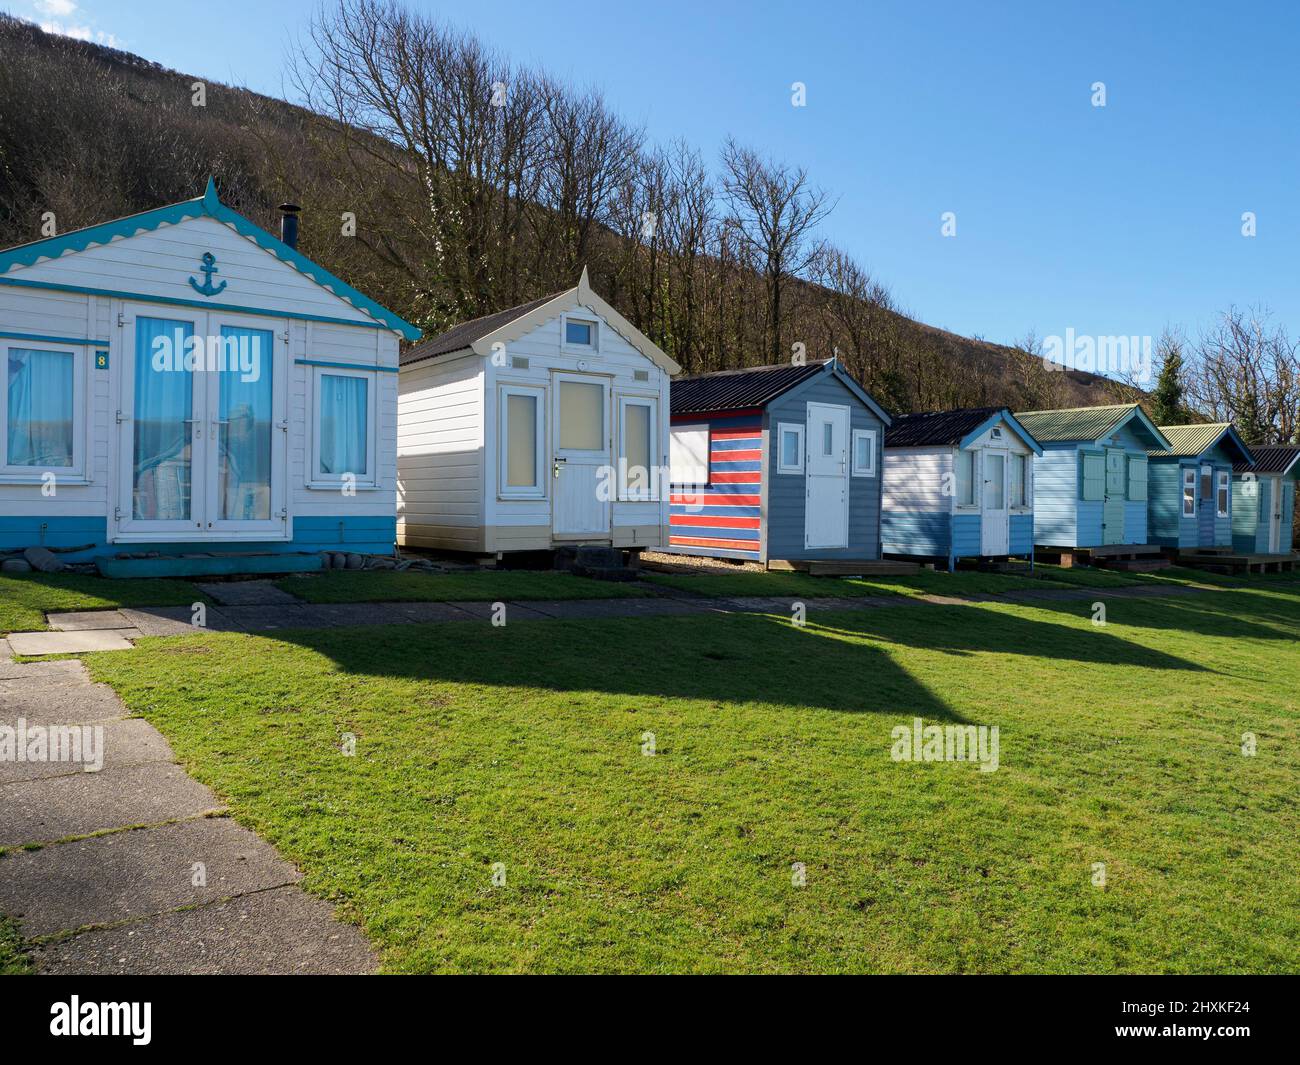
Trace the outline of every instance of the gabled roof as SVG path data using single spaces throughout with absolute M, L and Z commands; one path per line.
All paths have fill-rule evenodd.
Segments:
M 577 285 L 570 289 L 463 323 L 408 350 L 400 356 L 399 362 L 402 367 L 451 354 L 471 351 L 481 356 L 491 356 L 494 344 L 515 340 L 572 307 L 583 307 L 599 316 L 644 356 L 671 375 L 679 371 L 681 367 L 590 288 L 587 271 L 584 267 Z
M 1016 416 L 1020 422 L 1041 444 L 1069 442 L 1097 442 L 1112 435 L 1127 424 L 1133 422 L 1145 432 L 1150 442 L 1159 447 L 1165 447 L 1169 442 L 1137 403 L 1102 406 L 1018 412 Z
M 895 448 L 937 446 L 964 447 L 980 436 L 997 421 L 1004 420 L 1009 426 L 1035 454 L 1041 454 L 1042 450 L 1038 442 L 1005 407 L 978 407 L 939 412 L 929 412 L 900 416 L 894 419 L 885 436 L 885 447 Z
M 564 293 L 556 293 L 524 304 L 461 323 L 442 333 L 408 349 L 400 355 L 400 366 L 472 348 L 474 343 L 537 308 L 558 298 Z
M 1300 461 L 1300 445 L 1257 445 L 1250 449 L 1255 461 L 1253 463 L 1245 461 L 1234 463 L 1234 471 L 1238 473 L 1277 474 L 1286 475 L 1294 470 L 1300 472 L 1297 466 Z
M 847 371 L 834 358 L 825 360 L 814 360 L 801 365 L 783 364 L 728 370 L 677 378 L 671 383 L 671 410 L 673 415 L 701 414 L 762 408 L 784 394 L 823 374 L 834 375 L 888 427 L 893 420 Z
M 33 266 L 44 260 L 50 260 L 194 218 L 207 216 L 226 225 L 364 314 L 409 340 L 417 340 L 421 334 L 420 330 L 354 289 L 322 267 L 219 201 L 213 180 L 209 177 L 204 196 L 11 248 L 0 253 L 0 278 L 13 268 Z
M 1150 451 L 1149 455 L 1161 457 L 1199 457 L 1225 440 L 1237 451 L 1241 461 L 1253 462 L 1253 454 L 1230 422 L 1223 422 L 1159 427 L 1171 445 L 1167 449 Z

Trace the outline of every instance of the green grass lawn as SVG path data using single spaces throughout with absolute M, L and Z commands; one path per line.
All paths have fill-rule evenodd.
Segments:
M 553 571 L 493 570 L 443 573 L 380 571 L 339 571 L 291 576 L 277 582 L 278 587 L 309 602 L 320 603 L 529 600 L 617 598 L 650 595 L 653 591 L 633 582 L 615 582 L 596 580 Z
M 191 582 L 165 579 L 118 580 L 75 574 L 40 574 L 0 575 L 0 633 L 43 630 L 47 628 L 43 613 L 141 606 L 176 606 L 208 601 L 206 597 Z
M 30 964 L 27 956 L 23 950 L 23 942 L 16 924 L 13 920 L 0 915 L 0 975 L 23 975 L 30 972 Z
M 1112 600 L 1107 627 L 1091 624 L 1089 603 L 994 604 L 813 614 L 804 628 L 763 616 L 413 626 L 144 640 L 133 654 L 89 656 L 90 669 L 165 733 L 182 761 L 232 805 L 233 814 L 305 870 L 305 887 L 363 926 L 391 971 L 1108 972 L 1300 971 L 1300 707 L 1300 597 L 1295 586 L 1259 586 L 1164 600 Z M 1001 767 L 891 761 L 891 729 L 912 721 L 999 726 Z M 1239 750 L 1246 731 L 1259 737 L 1254 758 Z M 1092 885 L 1096 862 L 1106 863 L 1106 889 Z M 340 753 L 346 734 L 356 735 L 355 757 Z M 806 866 L 806 886 L 793 884 L 795 862 Z M 645 733 L 654 733 L 656 754 L 644 755 Z

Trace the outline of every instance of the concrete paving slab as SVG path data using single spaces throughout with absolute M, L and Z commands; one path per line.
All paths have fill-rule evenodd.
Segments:
M 15 655 L 32 656 L 114 650 L 130 650 L 133 646 L 128 640 L 138 638 L 143 634 L 134 628 L 119 629 L 52 632 L 11 633 L 7 639 Z
M 116 719 L 85 727 L 101 730 L 92 739 L 93 746 L 85 749 L 83 736 L 83 754 L 99 755 L 100 771 L 132 765 L 150 763 L 173 763 L 174 757 L 171 747 L 157 730 L 144 719 Z M 44 760 L 35 762 L 0 761 L 0 785 L 87 772 L 84 762 Z M 16 726 L 14 721 L 0 715 L 0 725 Z M 35 723 L 28 721 L 28 737 Z
M 0 657 L 0 682 L 8 680 L 21 680 L 26 681 L 38 678 L 57 676 L 86 676 L 84 667 L 78 660 L 53 660 L 24 663 L 18 663 Z M 0 696 L 0 707 L 3 707 L 2 696 Z
M 156 915 L 112 929 L 94 930 L 37 948 L 32 956 L 40 974 L 93 975 L 155 974 L 160 975 L 312 975 L 363 974 L 373 971 L 378 962 L 361 930 L 334 921 L 330 905 L 290 885 L 196 908 Z
M 513 620 L 541 620 L 551 616 L 542 612 L 535 603 L 505 602 L 506 612 L 505 617 L 507 624 Z M 455 607 L 480 620 L 489 620 L 494 616 L 495 602 L 457 602 Z
M 188 776 L 179 765 L 148 763 L 90 773 L 81 773 L 5 784 L 0 789 L 0 847 L 51 841 L 73 836 L 186 817 L 221 807 L 213 792 Z
M 222 616 L 216 607 L 208 603 L 205 607 L 206 625 L 202 628 L 192 625 L 193 612 L 190 606 L 126 608 L 120 611 L 128 623 L 146 636 L 164 636 L 185 635 L 205 631 L 221 631 L 220 625 Z
M 197 584 L 198 589 L 218 604 L 237 606 L 261 605 L 284 606 L 300 604 L 301 600 L 277 587 L 270 580 L 254 580 L 250 581 L 215 582 Z
M 384 605 L 405 620 L 409 622 L 420 623 L 479 620 L 477 616 L 453 603 L 429 602 L 417 602 L 413 603 L 392 603 Z
M 312 627 L 305 605 L 300 604 L 296 606 L 227 606 L 222 608 L 221 615 L 224 624 L 228 625 L 227 631 L 257 632 L 279 629 Z
M 81 611 L 46 613 L 47 621 L 51 629 L 58 631 L 76 631 L 106 629 L 121 629 L 133 627 L 131 623 L 120 610 L 96 610 L 92 611 Z
M 552 618 L 563 619 L 590 619 L 679 615 L 698 612 L 680 600 L 653 598 L 626 598 L 622 599 L 558 600 L 528 601 L 528 607 Z
M 771 613 L 789 616 L 791 612 L 791 605 L 795 600 L 785 598 L 767 597 L 736 597 L 727 601 L 729 608 L 739 612 L 752 613 Z
M 90 683 L 80 662 L 67 659 L 67 664 L 79 667 L 74 671 L 62 670 L 34 676 L 0 680 L 0 724 L 14 725 L 19 717 L 31 724 L 80 724 L 122 717 L 126 712 L 110 686 Z M 31 663 L 43 666 L 57 663 Z
M 202 819 L 102 836 L 29 851 L 12 852 L 1 859 L 0 911 L 17 919 L 26 937 L 137 918 L 297 882 L 301 875 L 256 835 L 225 817 Z
M 357 603 L 353 604 L 312 604 L 302 608 L 304 624 L 314 627 L 339 627 L 404 624 L 410 620 L 396 608 L 399 604 L 387 603 L 375 604 Z

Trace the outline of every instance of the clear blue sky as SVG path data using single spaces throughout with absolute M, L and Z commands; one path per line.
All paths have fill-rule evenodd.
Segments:
M 822 234 L 854 253 L 891 287 L 903 308 L 931 324 L 1004 343 L 1025 334 L 1157 334 L 1169 322 L 1196 330 L 1229 304 L 1267 304 L 1293 332 L 1300 331 L 1296 254 L 1300 249 L 1299 64 L 1300 15 L 1290 3 L 988 3 L 722 2 L 671 0 L 634 5 L 582 0 L 449 0 L 413 4 L 479 36 L 514 57 L 604 91 L 611 105 L 659 141 L 682 136 L 712 157 L 727 134 L 808 169 L 816 181 L 841 198 Z M 316 6 L 314 0 L 212 0 L 195 5 L 166 0 L 0 0 L 13 13 L 87 33 L 179 70 L 281 96 L 283 55 Z M 807 107 L 790 106 L 790 85 L 807 83 Z M 957 237 L 940 236 L 940 215 L 956 212 Z M 1107 107 L 1091 107 L 1091 84 L 1106 83 Z M 1244 211 L 1257 214 L 1258 236 L 1240 235 Z

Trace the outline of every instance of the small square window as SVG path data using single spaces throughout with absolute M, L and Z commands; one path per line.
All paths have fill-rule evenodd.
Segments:
M 778 432 L 778 473 L 801 473 L 803 469 L 803 440 L 804 426 L 797 424 L 780 424 Z
M 594 347 L 595 324 L 589 321 L 565 319 L 565 342 L 567 346 L 578 347 Z
M 876 433 L 871 430 L 854 430 L 852 435 L 853 439 L 852 462 L 852 476 L 870 477 L 875 475 L 876 452 Z

